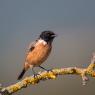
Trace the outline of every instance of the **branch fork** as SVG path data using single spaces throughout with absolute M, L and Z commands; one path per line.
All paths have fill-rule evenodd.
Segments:
M 94 72 L 95 64 L 95 53 L 93 53 L 90 65 L 86 68 L 71 67 L 56 69 L 52 69 L 51 71 L 47 72 L 48 71 L 39 72 L 37 76 L 35 77 L 33 76 L 27 77 L 24 79 L 14 84 L 7 87 L 4 87 L 0 86 L 0 95 L 11 95 L 13 93 L 17 92 L 17 91 L 22 89 L 23 88 L 27 87 L 28 85 L 33 84 L 31 85 L 37 84 L 41 81 L 44 81 L 50 79 L 56 79 L 58 75 L 66 75 L 70 74 L 74 75 L 72 74 L 79 75 L 80 75 L 82 79 L 82 84 L 85 85 L 86 85 L 86 84 L 88 80 L 87 74 L 88 75 L 92 77 L 95 77 L 95 70 Z

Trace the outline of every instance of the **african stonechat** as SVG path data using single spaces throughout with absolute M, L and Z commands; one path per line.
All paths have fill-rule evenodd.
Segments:
M 43 31 L 40 35 L 38 39 L 30 44 L 27 52 L 25 61 L 24 66 L 22 71 L 18 77 L 18 80 L 22 78 L 25 72 L 30 68 L 32 68 L 33 73 L 35 76 L 35 73 L 33 69 L 35 67 L 39 67 L 45 70 L 47 70 L 40 65 L 48 58 L 48 57 L 50 53 L 52 48 L 52 44 L 53 40 L 56 36 L 56 34 L 54 32 L 50 31 Z

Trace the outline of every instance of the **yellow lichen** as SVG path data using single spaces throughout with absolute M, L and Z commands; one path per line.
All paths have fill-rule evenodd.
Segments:
M 95 77 L 95 70 L 94 72 L 95 64 L 95 54 L 92 60 L 90 65 L 86 68 L 71 67 L 58 69 L 53 69 L 52 71 L 46 72 L 48 71 L 40 72 L 35 78 L 34 76 L 28 77 L 19 82 L 14 85 L 9 86 L 2 89 L 3 93 L 6 89 L 8 91 L 6 92 L 13 93 L 23 88 L 24 87 L 25 87 L 30 84 L 36 84 L 40 82 L 40 80 L 55 79 L 57 76 L 58 75 L 75 74 L 76 76 L 76 74 L 81 76 L 83 81 L 83 84 L 86 84 L 84 83 L 88 80 L 87 79 L 86 75 L 91 75 L 89 76 Z

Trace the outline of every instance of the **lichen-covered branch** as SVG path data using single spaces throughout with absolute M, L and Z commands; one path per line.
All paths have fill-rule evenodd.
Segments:
M 91 61 L 90 65 L 86 68 L 71 67 L 56 69 L 52 69 L 52 71 L 46 72 L 48 71 L 41 72 L 40 71 L 36 77 L 33 76 L 27 77 L 24 79 L 20 81 L 15 84 L 11 85 L 7 87 L 0 87 L 0 94 L 3 95 L 11 95 L 11 94 L 16 92 L 21 89 L 26 87 L 31 84 L 33 85 L 39 83 L 41 81 L 51 79 L 56 79 L 58 75 L 66 75 L 71 74 L 80 75 L 82 77 L 82 81 L 83 85 L 85 85 L 87 80 L 88 80 L 87 75 L 92 76 L 90 77 L 95 77 L 95 70 L 94 72 L 95 64 L 95 53 L 94 53 L 92 58 Z

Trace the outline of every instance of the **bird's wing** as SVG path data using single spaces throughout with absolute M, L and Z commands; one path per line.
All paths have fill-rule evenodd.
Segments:
M 27 53 L 32 52 L 35 47 L 35 45 L 37 41 L 38 40 L 35 41 L 30 43 L 27 49 Z

